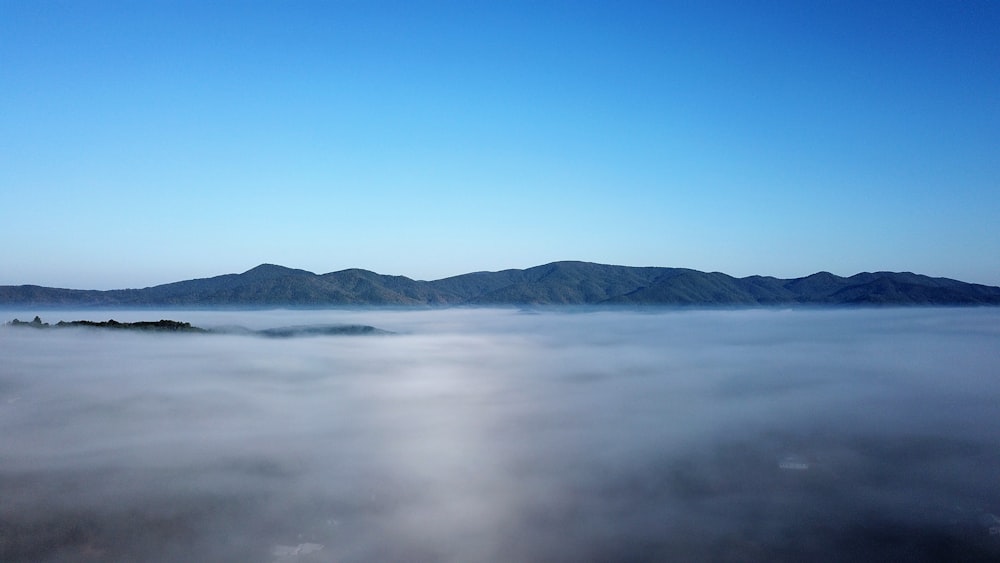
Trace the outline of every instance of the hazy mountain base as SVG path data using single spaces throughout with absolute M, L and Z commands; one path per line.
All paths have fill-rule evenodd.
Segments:
M 1000 288 L 908 273 L 879 272 L 863 273 L 846 278 L 823 272 L 792 280 L 758 276 L 742 278 L 681 268 L 627 267 L 578 262 L 558 262 L 523 270 L 472 273 L 433 281 L 419 281 L 401 276 L 388 276 L 357 269 L 318 275 L 306 271 L 265 264 L 243 273 L 177 282 L 148 288 L 104 291 L 59 289 L 34 286 L 0 286 L 0 304 L 28 304 L 50 306 L 133 307 L 292 306 L 305 307 L 347 305 L 564 305 L 569 304 L 711 306 L 784 305 L 1000 305 Z
M 993 534 L 1000 505 L 996 484 L 999 384 L 997 379 L 1000 321 L 997 310 L 740 311 L 564 314 L 452 309 L 432 311 L 190 312 L 191 320 L 203 326 L 354 323 L 362 316 L 401 334 L 395 338 L 329 339 L 164 338 L 146 333 L 11 330 L 0 336 L 0 424 L 6 436 L 0 444 L 0 561 L 275 561 L 298 549 L 299 561 L 605 561 L 609 560 L 804 561 L 988 561 L 1000 558 L 1000 537 Z

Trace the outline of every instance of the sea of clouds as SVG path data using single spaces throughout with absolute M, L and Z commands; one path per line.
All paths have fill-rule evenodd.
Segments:
M 1000 309 L 719 310 L 457 309 L 433 310 L 213 311 L 47 311 L 42 320 L 181 320 L 204 328 L 364 324 L 393 334 L 270 339 L 246 334 L 139 333 L 113 330 L 0 327 L 0 561 L 451 561 L 692 561 L 997 560 L 1000 548 Z M 31 320 L 36 311 L 6 311 L 5 319 Z

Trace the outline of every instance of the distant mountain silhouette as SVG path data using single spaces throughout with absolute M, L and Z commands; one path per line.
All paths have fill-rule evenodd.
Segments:
M 911 273 L 867 272 L 844 278 L 825 272 L 794 279 L 754 276 L 742 278 L 681 268 L 616 266 L 566 260 L 525 269 L 470 273 L 433 281 L 420 281 L 401 276 L 388 276 L 361 269 L 350 269 L 319 275 L 306 271 L 266 263 L 245 272 L 177 282 L 147 288 L 103 291 L 61 289 L 28 285 L 0 287 L 0 304 L 13 305 L 111 307 L 296 306 L 388 305 L 392 306 L 570 304 L 705 306 L 804 305 L 1000 305 L 1000 287 L 972 284 L 945 278 L 935 278 Z

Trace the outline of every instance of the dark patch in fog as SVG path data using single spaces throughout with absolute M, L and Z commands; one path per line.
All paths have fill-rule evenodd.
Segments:
M 773 561 L 906 560 L 996 560 L 1000 554 L 1000 494 L 996 489 L 999 382 L 1000 314 L 995 310 L 776 311 L 520 313 L 512 310 L 451 310 L 410 312 L 364 311 L 187 312 L 183 317 L 199 327 L 375 325 L 400 334 L 392 338 L 259 339 L 87 332 L 0 331 L 0 561 L 457 561 L 718 560 Z M 150 312 L 114 312 L 125 321 Z

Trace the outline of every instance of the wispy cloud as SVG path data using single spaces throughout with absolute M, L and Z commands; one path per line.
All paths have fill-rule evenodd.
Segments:
M 399 312 L 386 310 L 150 313 L 114 312 L 119 321 L 174 317 L 204 327 L 239 325 L 256 329 L 301 324 L 367 324 L 398 333 L 390 337 L 340 336 L 264 339 L 232 335 L 138 334 L 81 330 L 43 331 L 4 329 L 0 333 L 0 499 L 0 558 L 5 561 L 108 560 L 189 561 L 753 560 L 973 560 L 1000 556 L 1000 537 L 989 534 L 989 515 L 1000 513 L 996 486 L 999 384 L 996 379 L 1000 319 L 994 310 L 550 312 L 474 309 Z M 81 315 L 51 312 L 52 321 Z

